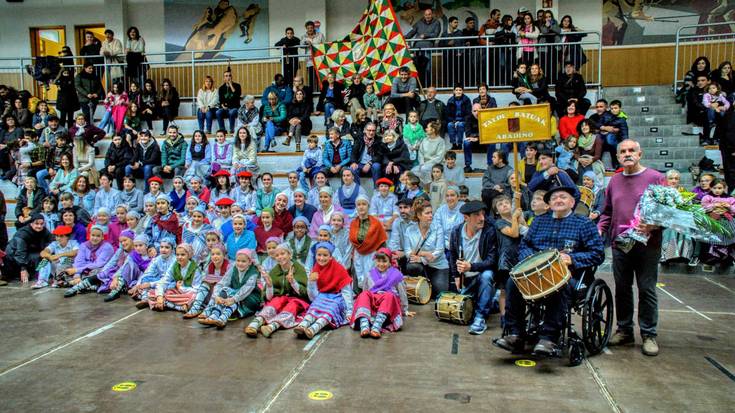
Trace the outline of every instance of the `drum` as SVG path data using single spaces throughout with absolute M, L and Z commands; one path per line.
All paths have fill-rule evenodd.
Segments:
M 510 271 L 510 275 L 525 300 L 537 300 L 563 287 L 571 277 L 571 273 L 565 264 L 562 262 L 560 254 L 557 250 L 546 250 L 535 253 L 518 264 Z
M 584 186 L 577 186 L 580 193 L 580 198 L 575 209 L 575 213 L 582 216 L 588 217 L 594 203 L 595 194 L 592 190 Z
M 469 295 L 460 294 L 448 292 L 443 292 L 436 298 L 435 305 L 435 314 L 438 319 L 464 325 L 469 324 L 472 320 L 474 309 L 473 301 Z
M 426 305 L 430 301 L 432 289 L 430 281 L 427 278 L 420 276 L 415 277 L 405 276 L 404 279 L 408 301 L 414 304 Z

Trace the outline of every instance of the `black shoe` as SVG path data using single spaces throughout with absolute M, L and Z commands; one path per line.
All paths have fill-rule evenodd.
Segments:
M 541 339 L 536 345 L 533 350 L 533 354 L 536 355 L 547 356 L 549 357 L 558 355 L 557 345 L 551 341 L 543 339 Z
M 103 301 L 106 302 L 110 302 L 115 300 L 119 298 L 120 296 L 120 291 L 118 290 L 116 291 L 110 292 L 104 299 Z
M 474 172 L 473 168 L 470 166 L 465 166 L 464 168 L 464 172 L 466 173 L 470 173 Z
M 492 342 L 495 346 L 510 352 L 514 353 L 519 351 L 523 349 L 524 345 L 524 340 L 520 336 L 516 335 L 509 335 L 507 336 L 493 339 Z

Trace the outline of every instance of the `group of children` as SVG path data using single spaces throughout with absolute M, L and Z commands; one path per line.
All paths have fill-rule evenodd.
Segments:
M 712 271 L 714 266 L 729 267 L 735 260 L 735 247 L 732 243 L 723 245 L 713 244 L 697 241 L 686 235 L 670 229 L 664 229 L 663 236 L 661 262 L 666 263 L 682 261 L 695 268 L 701 262 L 705 271 Z M 709 216 L 726 226 L 733 227 L 733 217 L 735 213 L 735 198 L 728 191 L 726 182 L 711 172 L 704 172 L 699 177 L 698 185 L 690 191 L 680 185 L 682 175 L 676 170 L 670 170 L 666 173 L 667 185 L 676 188 L 686 196 L 691 198 L 702 207 Z

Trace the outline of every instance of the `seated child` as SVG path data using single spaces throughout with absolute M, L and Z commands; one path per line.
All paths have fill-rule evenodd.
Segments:
M 150 308 L 156 311 L 164 311 L 164 309 L 171 309 L 177 311 L 184 312 L 188 311 L 189 305 L 193 300 L 196 292 L 203 279 L 203 275 L 197 264 L 192 259 L 194 253 L 191 245 L 184 243 L 177 246 L 175 251 L 176 255 L 176 259 L 157 284 L 155 290 L 149 290 L 149 304 Z
M 151 288 L 155 289 L 157 284 L 162 277 L 173 264 L 175 260 L 175 254 L 173 254 L 176 244 L 175 239 L 171 238 L 165 238 L 160 241 L 159 254 L 152 260 L 139 279 L 136 285 L 129 289 L 129 293 L 134 300 L 140 300 L 136 305 L 137 309 L 142 309 L 148 307 L 149 292 Z
M 144 235 L 136 235 L 132 241 L 133 249 L 127 256 L 124 263 L 115 273 L 110 284 L 110 292 L 104 300 L 106 302 L 112 301 L 118 298 L 122 292 L 127 291 L 136 286 L 140 277 L 150 265 L 152 258 L 149 254 L 149 251 L 155 258 L 155 249 L 148 247 L 148 238 Z
M 316 257 L 314 266 L 308 280 L 307 291 L 311 304 L 304 318 L 294 329 L 297 336 L 302 337 L 312 338 L 328 325 L 333 328 L 337 328 L 348 323 L 352 316 L 353 300 L 352 279 L 346 269 L 334 259 L 332 255 L 335 249 L 334 245 L 328 242 L 321 242 L 316 245 Z
M 268 273 L 263 275 L 265 286 L 265 295 L 266 301 L 262 310 L 258 312 L 252 322 L 245 328 L 245 332 L 249 337 L 256 338 L 259 331 L 265 337 L 270 337 L 273 332 L 280 328 L 288 329 L 294 327 L 301 321 L 303 315 L 309 307 L 307 289 L 307 276 L 304 267 L 294 259 L 290 245 L 285 242 L 277 246 L 275 250 L 277 265 Z
M 209 253 L 209 262 L 204 268 L 205 273 L 204 278 L 197 291 L 194 299 L 189 309 L 183 316 L 184 319 L 189 319 L 197 317 L 204 318 L 201 314 L 207 304 L 211 302 L 212 297 L 211 292 L 213 287 L 222 280 L 229 268 L 230 264 L 227 258 L 227 250 L 223 244 L 219 243 L 208 248 Z
M 225 327 L 231 315 L 240 318 L 250 316 L 262 306 L 261 290 L 258 284 L 259 272 L 255 264 L 257 258 L 253 249 L 242 249 L 237 251 L 234 265 L 221 280 L 215 285 L 211 300 L 202 314 L 204 318 L 199 318 L 199 324 L 212 325 L 220 329 Z
M 356 298 L 350 326 L 354 329 L 359 328 L 361 337 L 369 337 L 380 338 L 383 330 L 396 331 L 400 329 L 403 324 L 403 316 L 412 316 L 416 313 L 408 312 L 408 303 L 403 276 L 397 266 L 392 263 L 392 252 L 387 248 L 381 248 L 374 255 L 374 267 L 363 280 L 362 291 Z
M 72 267 L 74 260 L 79 248 L 79 243 L 75 240 L 71 238 L 72 232 L 72 228 L 68 226 L 59 226 L 51 233 L 55 236 L 56 240 L 47 246 L 40 254 L 41 260 L 37 267 L 38 279 L 32 288 L 37 289 L 49 286 L 49 281 L 53 274 L 52 287 L 63 287 L 68 286 L 66 270 Z

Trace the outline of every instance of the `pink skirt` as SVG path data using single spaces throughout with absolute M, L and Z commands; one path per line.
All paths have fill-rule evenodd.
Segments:
M 372 293 L 368 289 L 359 294 L 355 301 L 353 315 L 350 323 L 353 329 L 358 319 L 364 317 L 369 318 L 371 325 L 378 312 L 388 314 L 386 321 L 383 325 L 383 330 L 392 331 L 396 331 L 402 327 L 403 321 L 400 299 L 394 294 L 390 292 L 384 292 Z
M 163 293 L 164 301 L 176 305 L 189 305 L 193 301 L 196 294 L 195 292 L 185 292 L 175 288 L 164 291 L 164 295 Z M 157 294 L 155 289 L 151 289 L 149 292 L 149 305 L 152 309 L 156 304 Z
M 310 306 L 307 302 L 299 298 L 287 296 L 278 296 L 265 303 L 264 308 L 255 315 L 264 318 L 266 324 L 275 323 L 281 327 L 286 329 L 295 327 L 301 321 L 304 314 Z

